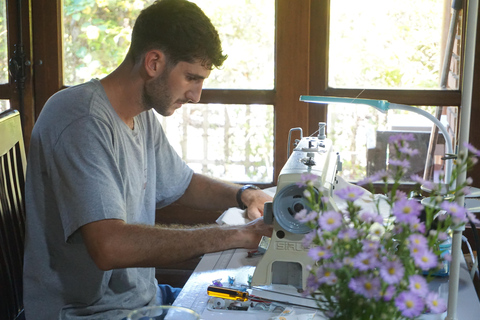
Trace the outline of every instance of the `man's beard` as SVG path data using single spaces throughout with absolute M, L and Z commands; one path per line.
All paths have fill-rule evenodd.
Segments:
M 168 116 L 172 114 L 169 110 L 173 103 L 171 97 L 171 93 L 168 88 L 168 82 L 169 70 L 165 70 L 162 75 L 153 81 L 145 84 L 143 89 L 142 98 L 142 105 L 145 110 L 154 109 L 159 113 L 164 116 Z

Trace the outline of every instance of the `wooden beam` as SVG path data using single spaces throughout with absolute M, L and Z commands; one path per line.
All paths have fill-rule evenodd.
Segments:
M 288 0 L 277 0 L 276 21 L 283 21 L 277 24 L 276 33 L 276 88 L 275 111 L 275 127 L 274 178 L 275 184 L 279 173 L 288 158 L 287 151 L 287 141 L 289 130 L 294 127 L 300 127 L 307 131 L 308 125 L 308 116 L 309 108 L 308 104 L 299 101 L 300 95 L 308 94 L 309 82 L 309 60 L 310 14 L 311 0 L 292 1 Z
M 200 103 L 210 103 L 233 104 L 268 104 L 273 105 L 275 101 L 275 90 L 238 90 L 216 89 L 203 89 Z

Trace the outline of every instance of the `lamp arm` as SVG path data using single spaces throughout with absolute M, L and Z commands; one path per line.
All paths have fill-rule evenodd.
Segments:
M 433 122 L 439 129 L 443 133 L 446 143 L 446 153 L 450 154 L 454 154 L 453 148 L 449 133 L 444 125 L 435 117 L 429 113 L 424 110 L 407 105 L 391 103 L 389 105 L 389 109 L 393 109 L 409 111 L 419 114 L 427 118 Z M 448 186 L 451 180 L 452 166 L 452 159 L 445 159 L 446 166 L 445 171 L 445 182 Z

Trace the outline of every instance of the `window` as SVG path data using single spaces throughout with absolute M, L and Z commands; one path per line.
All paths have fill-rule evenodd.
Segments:
M 448 30 L 449 12 L 444 12 L 445 0 L 392 0 L 388 1 L 374 0 L 359 1 L 349 0 L 340 1 L 331 1 L 330 16 L 330 33 L 329 86 L 339 88 L 376 88 L 421 89 L 440 88 L 441 64 L 445 46 L 445 34 L 444 30 Z M 448 21 L 444 16 L 448 13 Z
M 168 137 L 181 156 L 195 171 L 231 181 L 269 183 L 273 182 L 273 104 L 260 104 L 253 99 L 238 99 L 226 104 L 216 97 L 217 90 L 211 90 L 211 100 L 194 106 L 185 106 L 172 117 L 165 119 L 159 116 Z M 229 56 L 220 70 L 215 69 L 205 83 L 204 89 L 246 89 L 244 96 L 248 95 L 249 90 L 260 89 L 274 91 L 274 54 L 275 0 L 267 0 L 239 2 L 235 1 L 195 0 L 219 31 L 224 52 Z M 70 0 L 64 0 L 64 60 L 63 67 L 65 85 L 71 85 L 87 81 L 93 77 L 101 78 L 116 68 L 124 58 L 130 43 L 130 36 L 136 17 L 143 8 L 148 5 L 148 1 L 91 1 L 81 2 Z
M 195 104 L 189 104 L 184 106 L 169 118 L 161 117 L 162 125 L 168 134 L 169 141 L 176 150 L 182 157 L 196 172 L 227 180 L 241 182 L 254 181 L 258 183 L 271 183 L 273 175 L 273 105 L 253 105 Z
M 360 2 L 352 0 L 331 1 L 329 10 L 328 59 L 326 74 L 326 89 L 320 90 L 318 95 L 326 95 L 387 100 L 390 102 L 416 106 L 434 115 L 447 127 L 454 145 L 458 115 L 457 103 L 444 109 L 446 97 L 459 88 L 460 44 L 462 21 L 458 22 L 455 32 L 459 33 L 449 71 L 450 82 L 442 84 L 442 70 L 450 20 L 450 1 L 440 0 L 397 0 L 387 1 L 371 0 Z M 327 120 L 327 130 L 343 160 L 343 176 L 353 182 L 388 166 L 388 137 L 395 132 L 415 132 L 421 155 L 411 161 L 418 163 L 404 178 L 408 181 L 411 173 L 424 175 L 423 164 L 433 159 L 433 171 L 426 165 L 431 178 L 438 178 L 439 173 L 445 169 L 445 163 L 441 158 L 445 152 L 445 138 L 441 134 L 435 149 L 428 149 L 429 138 L 434 126 L 432 121 L 411 112 L 392 110 L 385 115 L 368 106 L 329 104 Z
M 10 108 L 10 105 L 9 100 L 0 100 L 0 113 Z
M 221 70 L 215 69 L 205 83 L 205 88 L 252 89 L 274 89 L 274 42 L 275 20 L 275 0 L 251 0 L 247 1 L 227 0 L 220 1 L 216 0 L 193 0 L 208 16 L 219 32 L 224 52 L 229 56 Z

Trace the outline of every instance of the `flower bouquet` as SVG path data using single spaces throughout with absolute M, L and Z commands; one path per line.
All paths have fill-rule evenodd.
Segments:
M 310 268 L 305 295 L 311 295 L 324 315 L 330 319 L 414 319 L 425 313 L 441 313 L 446 311 L 446 301 L 436 292 L 429 291 L 428 282 L 434 274 L 445 267 L 451 257 L 447 251 L 442 250 L 441 244 L 450 239 L 449 231 L 464 224 L 470 220 L 477 223 L 476 217 L 455 202 L 457 197 L 468 193 L 469 178 L 462 186 L 454 186 L 453 182 L 448 184 L 446 194 L 445 188 L 416 176 L 411 177 L 416 183 L 415 187 L 418 193 L 422 184 L 432 190 L 430 204 L 424 207 L 418 199 L 409 197 L 399 189 L 401 180 L 410 164 L 410 160 L 417 152 L 408 145 L 414 139 L 412 134 L 401 134 L 390 138 L 390 144 L 395 147 L 396 157 L 389 164 L 389 170 L 380 172 L 358 183 L 372 190 L 372 201 L 376 201 L 376 210 L 364 212 L 356 202 L 367 190 L 352 185 L 336 191 L 334 195 L 346 201 L 346 209 L 341 211 L 327 210 L 324 204 L 329 200 L 322 197 L 322 190 L 315 189 L 317 176 L 305 174 L 299 184 L 305 188 L 304 196 L 309 204 L 309 210 L 305 209 L 296 214 L 296 219 L 308 225 L 313 230 L 307 233 L 303 241 L 314 263 Z M 460 154 L 452 170 L 452 182 L 462 170 L 469 170 L 477 161 L 480 152 L 468 144 L 468 154 Z M 373 183 L 378 181 L 382 187 L 383 200 L 373 198 Z M 388 209 L 387 215 L 379 213 L 379 201 L 386 201 Z

